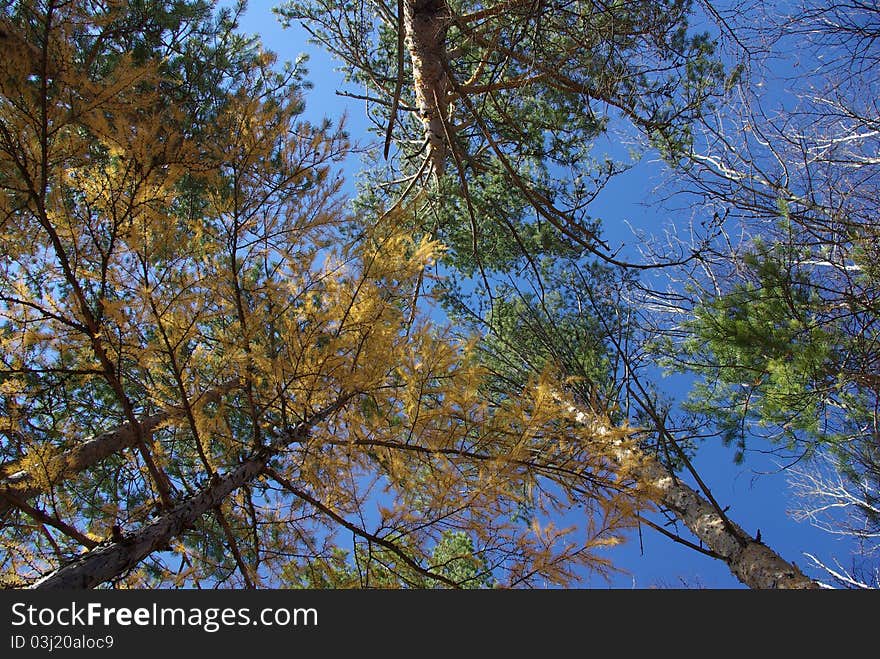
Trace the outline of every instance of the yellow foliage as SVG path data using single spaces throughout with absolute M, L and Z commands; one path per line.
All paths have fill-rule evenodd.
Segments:
M 271 78 L 269 54 L 258 55 L 227 80 L 213 118 L 188 132 L 180 128 L 193 119 L 161 98 L 162 62 L 120 54 L 103 74 L 85 70 L 71 33 L 110 24 L 126 2 L 95 16 L 81 3 L 66 3 L 44 54 L 21 27 L 22 54 L 0 61 L 0 113 L 18 141 L 0 148 L 0 180 L 18 200 L 0 236 L 10 263 L 4 273 L 4 369 L 0 382 L 4 431 L 29 435 L 9 454 L 15 467 L 28 473 L 37 500 L 55 503 L 71 527 L 91 529 L 103 538 L 118 518 L 134 533 L 185 495 L 211 487 L 210 474 L 223 475 L 272 447 L 271 467 L 223 501 L 229 528 L 221 528 L 207 511 L 195 529 L 172 541 L 169 557 L 153 556 L 165 573 L 135 572 L 124 584 L 188 585 L 252 571 L 274 584 L 289 567 L 286 557 L 299 552 L 322 561 L 334 532 L 390 542 L 420 566 L 448 528 L 465 532 L 499 564 L 510 565 L 508 583 L 567 582 L 578 565 L 604 566 L 594 551 L 613 541 L 613 532 L 632 524 L 641 502 L 631 485 L 625 455 L 631 430 L 613 427 L 606 418 L 579 418 L 563 396 L 566 384 L 549 371 L 506 399 L 492 398 L 472 341 L 458 341 L 421 312 L 426 272 L 442 254 L 445 246 L 408 228 L 409 207 L 349 218 L 328 170 L 346 146 L 342 136 L 298 122 L 296 97 Z M 0 532 L 0 542 L 24 536 L 0 568 L 28 578 L 59 563 L 41 530 L 23 523 Z M 72 452 L 98 437 L 117 442 L 113 451 L 66 470 Z M 589 507 L 589 515 L 559 529 L 548 522 L 577 504 Z M 45 54 L 54 84 L 42 87 L 29 78 Z M 356 219 L 363 233 L 345 244 L 340 225 Z M 229 545 L 231 532 L 244 557 L 217 556 L 216 547 Z M 55 529 L 51 540 L 76 549 L 76 540 Z M 159 417 L 148 432 L 135 422 Z M 378 509 L 382 526 L 368 528 Z
M 29 446 L 28 452 L 21 460 L 17 466 L 19 471 L 25 471 L 30 474 L 38 486 L 48 491 L 54 487 L 63 468 L 63 461 L 58 459 L 60 451 L 50 444 L 42 443 Z

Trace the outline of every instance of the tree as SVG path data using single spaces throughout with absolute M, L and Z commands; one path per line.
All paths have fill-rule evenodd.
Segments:
M 588 259 L 623 270 L 639 266 L 622 263 L 600 239 L 599 223 L 589 215 L 589 205 L 610 179 L 628 166 L 617 157 L 594 155 L 591 147 L 609 134 L 612 122 L 623 123 L 626 135 L 640 134 L 670 160 L 690 147 L 692 125 L 714 95 L 737 77 L 727 77 L 712 56 L 713 45 L 707 36 L 688 32 L 690 3 L 461 3 L 401 1 L 396 8 L 383 3 L 316 2 L 288 2 L 278 10 L 286 20 L 300 20 L 316 39 L 342 60 L 349 79 L 367 87 L 368 107 L 384 139 L 385 158 L 396 144 L 399 158 L 390 158 L 388 170 L 376 172 L 365 202 L 399 203 L 422 183 L 415 230 L 441 237 L 449 249 L 443 262 L 460 284 L 442 292 L 457 314 L 491 338 L 480 354 L 494 370 L 492 385 L 511 397 L 523 381 L 550 366 L 570 378 L 560 392 L 575 396 L 574 413 L 613 415 L 620 393 L 640 406 L 640 418 L 651 425 L 637 454 L 646 461 L 636 476 L 658 505 L 672 513 L 747 583 L 756 587 L 811 584 L 801 573 L 731 522 L 701 482 L 702 495 L 680 481 L 669 466 L 656 459 L 658 444 L 673 452 L 679 468 L 686 457 L 679 444 L 690 439 L 673 436 L 657 403 L 632 372 L 632 352 L 600 321 L 610 308 L 612 324 L 630 312 L 600 297 L 630 275 L 618 272 L 603 276 Z M 667 255 L 666 266 L 693 256 Z M 630 449 L 614 454 L 621 461 L 633 454 Z M 583 291 L 602 291 L 585 302 Z M 621 388 L 620 371 L 627 371 L 625 386 Z
M 711 56 L 711 44 L 705 35 L 688 33 L 689 1 L 592 3 L 579 1 L 486 3 L 407 0 L 393 6 L 384 2 L 339 3 L 334 0 L 294 0 L 276 9 L 285 21 L 300 20 L 314 38 L 342 61 L 347 79 L 367 89 L 368 112 L 385 139 L 384 152 L 389 168 L 374 181 L 390 204 L 409 195 L 419 182 L 440 188 L 420 217 L 420 229 L 440 238 L 453 254 L 468 253 L 484 280 L 513 246 L 532 253 L 552 236 L 560 249 L 586 250 L 614 261 L 610 248 L 601 242 L 587 207 L 612 177 L 628 166 L 619 158 L 594 156 L 592 143 L 608 133 L 610 120 L 618 118 L 669 152 L 688 142 L 690 123 L 724 77 Z
M 878 10 L 862 3 L 805 3 L 786 16 L 770 11 L 759 21 L 730 9 L 725 23 L 736 36 L 735 53 L 749 65 L 724 114 L 707 118 L 698 148 L 680 163 L 688 188 L 716 219 L 717 240 L 707 242 L 692 270 L 680 274 L 667 352 L 670 364 L 701 376 L 689 407 L 712 422 L 729 442 L 737 444 L 739 456 L 761 440 L 797 465 L 795 477 L 804 507 L 795 516 L 816 520 L 817 507 L 845 505 L 857 515 L 821 520 L 825 528 L 857 537 L 868 557 L 877 549 L 870 539 L 877 526 L 878 442 L 878 321 L 877 132 L 878 123 L 876 49 Z M 782 80 L 761 60 L 796 53 L 789 76 Z M 773 91 L 785 86 L 784 98 Z
M 364 542 L 356 544 L 352 558 L 346 551 L 339 549 L 322 563 L 311 562 L 293 566 L 287 575 L 292 585 L 307 588 L 446 588 L 445 582 L 425 576 L 401 562 L 398 556 L 378 546 Z M 431 554 L 430 567 L 462 588 L 469 589 L 488 588 L 493 586 L 492 571 L 485 558 L 477 554 L 472 538 L 463 531 L 448 531 L 443 533 Z
M 201 3 L 140 3 L 135 6 L 21 1 L 3 4 L 2 38 L 17 55 L 0 62 L 0 167 L 3 273 L 0 283 L 2 450 L 2 576 L 6 585 L 38 587 L 198 585 L 257 587 L 300 584 L 339 563 L 341 535 L 354 537 L 356 561 L 378 561 L 396 584 L 462 586 L 492 582 L 512 586 L 569 582 L 578 568 L 608 569 L 608 561 L 596 553 L 634 522 L 644 496 L 629 474 L 640 459 L 619 460 L 631 431 L 602 417 L 576 412 L 549 367 L 514 395 L 492 395 L 472 346 L 429 322 L 415 307 L 426 268 L 443 250 L 435 240 L 410 234 L 405 207 L 351 217 L 341 205 L 331 164 L 345 152 L 345 135 L 331 125 L 313 126 L 297 120 L 302 108 L 300 68 L 280 68 L 258 43 L 236 35 L 234 12 L 213 17 Z M 573 505 L 589 511 L 579 529 L 554 528 L 554 516 Z
M 876 523 L 880 510 L 876 507 L 877 495 L 874 483 L 866 478 L 859 481 L 853 480 L 850 469 L 826 450 L 821 455 L 813 457 L 806 467 L 790 467 L 790 479 L 797 503 L 790 512 L 797 520 L 805 520 L 831 534 L 845 538 L 855 538 L 858 543 L 858 551 L 853 553 L 850 566 L 846 567 L 835 557 L 833 568 L 813 554 L 806 554 L 811 562 L 831 577 L 835 583 L 842 587 L 859 589 L 880 588 L 880 571 L 876 565 L 877 539 L 880 534 Z
M 586 269 L 574 261 L 567 261 L 545 282 L 554 294 L 543 299 L 511 287 L 501 297 L 508 302 L 494 304 L 490 316 L 480 319 L 467 309 L 464 313 L 486 333 L 487 339 L 480 345 L 484 362 L 493 374 L 495 386 L 514 391 L 523 379 L 547 367 L 548 363 L 559 365 L 569 377 L 565 387 L 575 402 L 575 418 L 600 412 L 615 423 L 631 423 L 637 444 L 619 448 L 616 459 L 630 460 L 634 452 L 640 456 L 639 465 L 630 472 L 646 491 L 656 510 L 666 518 L 658 524 L 647 511 L 641 513 L 638 522 L 694 550 L 724 562 L 738 580 L 752 588 L 812 588 L 818 585 L 761 541 L 760 533 L 753 535 L 732 521 L 690 462 L 689 454 L 703 431 L 695 424 L 674 425 L 673 415 L 642 372 L 652 365 L 645 335 L 632 317 L 638 313 L 628 305 L 634 278 L 621 280 L 613 270 L 599 265 Z M 684 526 L 694 541 L 668 529 Z M 696 488 L 686 484 L 685 476 L 695 482 Z

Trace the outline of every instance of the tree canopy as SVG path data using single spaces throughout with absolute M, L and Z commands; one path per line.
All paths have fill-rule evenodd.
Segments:
M 5 584 L 42 587 L 210 585 L 253 587 L 353 581 L 339 564 L 341 537 L 354 538 L 360 584 L 442 585 L 568 583 L 578 565 L 605 570 L 608 561 L 596 553 L 635 521 L 641 491 L 615 453 L 629 442 L 629 431 L 597 414 L 574 424 L 570 405 L 549 368 L 514 394 L 493 395 L 472 347 L 431 322 L 415 309 L 417 282 L 443 249 L 436 241 L 410 235 L 396 216 L 407 209 L 354 217 L 340 204 L 333 164 L 346 150 L 345 134 L 329 123 L 315 127 L 297 119 L 303 107 L 300 70 L 280 67 L 258 42 L 237 36 L 230 12 L 214 17 L 199 3 L 155 4 L 141 18 L 124 5 L 19 2 L 5 10 L 2 37 L 21 53 L 2 64 L 2 248 L 3 574 Z M 554 526 L 558 513 L 576 505 L 589 512 L 575 529 Z M 344 225 L 361 227 L 359 239 L 345 239 Z
M 740 462 L 755 445 L 794 457 L 795 488 L 810 500 L 797 514 L 872 545 L 877 530 L 876 211 L 875 11 L 854 5 L 806 5 L 787 15 L 687 1 L 644 2 L 397 0 L 292 0 L 275 8 L 283 24 L 299 22 L 342 63 L 349 94 L 365 102 L 378 139 L 355 200 L 346 199 L 342 163 L 350 148 L 344 123 L 303 119 L 308 88 L 302 61 L 284 63 L 237 27 L 245 2 L 221 9 L 200 0 L 103 3 L 22 0 L 1 3 L 0 40 L 12 55 L 0 63 L 0 341 L 0 578 L 13 587 L 528 587 L 576 584 L 588 572 L 614 569 L 612 546 L 643 526 L 721 562 L 753 588 L 814 588 L 819 585 L 721 507 L 691 459 L 715 439 L 734 445 Z M 651 204 L 683 198 L 694 221 L 672 220 L 678 237 L 665 243 L 645 234 L 641 258 L 632 259 L 605 237 L 593 202 L 646 155 L 675 180 Z M 815 47 L 812 69 L 789 76 L 795 103 L 764 93 L 779 67 L 767 66 L 794 38 Z M 689 373 L 694 388 L 685 400 L 665 389 L 661 368 Z M 858 511 L 847 522 L 818 520 L 828 499 Z M 813 557 L 841 586 L 870 586 L 864 573 L 831 569 Z

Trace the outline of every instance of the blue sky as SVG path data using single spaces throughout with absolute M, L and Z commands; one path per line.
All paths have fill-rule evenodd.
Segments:
M 734 465 L 732 450 L 707 444 L 697 455 L 695 466 L 722 507 L 729 505 L 731 518 L 751 534 L 760 529 L 764 541 L 786 559 L 804 567 L 808 564 L 802 552 L 810 552 L 827 561 L 836 557 L 847 565 L 850 546 L 803 522 L 796 522 L 786 513 L 790 505 L 786 475 L 771 456 L 750 452 L 744 465 Z M 307 34 L 298 27 L 283 29 L 270 10 L 275 3 L 253 0 L 240 25 L 242 32 L 260 35 L 266 47 L 278 54 L 280 61 L 293 60 L 303 52 L 309 55 L 307 79 L 315 85 L 306 95 L 306 117 L 315 121 L 347 115 L 347 128 L 353 140 L 362 142 L 378 139 L 368 132 L 364 102 L 336 95 L 336 91 L 344 86 L 335 64 L 327 54 L 307 42 Z M 738 588 L 743 587 L 730 573 L 726 565 L 675 543 L 646 527 L 643 533 L 610 554 L 616 564 L 629 573 L 616 576 L 609 584 L 603 579 L 586 577 L 585 586 L 622 588 L 675 587 Z M 670 220 L 660 210 L 642 205 L 658 181 L 659 169 L 648 160 L 612 182 L 596 202 L 593 214 L 604 219 L 607 239 L 627 243 L 626 255 L 633 255 L 637 242 L 628 231 L 627 224 L 655 232 Z M 352 156 L 346 164 L 347 191 L 353 194 L 353 183 L 358 166 L 358 156 Z M 663 383 L 673 395 L 681 395 L 686 380 L 676 379 Z

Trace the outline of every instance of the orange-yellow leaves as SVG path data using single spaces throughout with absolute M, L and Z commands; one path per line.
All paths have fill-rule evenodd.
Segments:
M 49 46 L 53 84 L 43 87 L 27 73 L 39 59 L 33 53 L 0 61 L 0 112 L 14 139 L 0 145 L 0 184 L 10 185 L 2 201 L 3 313 L 0 431 L 15 439 L 8 451 L 17 468 L 32 472 L 41 504 L 50 501 L 74 526 L 104 537 L 118 517 L 133 532 L 157 514 L 154 469 L 164 472 L 178 495 L 198 491 L 271 445 L 278 448 L 267 470 L 222 502 L 228 529 L 206 518 L 167 552 L 176 571 L 133 572 L 125 584 L 190 584 L 240 571 L 218 548 L 232 532 L 244 560 L 259 563 L 259 575 L 283 574 L 287 557 L 300 552 L 321 561 L 320 540 L 340 528 L 378 534 L 423 566 L 445 531 L 464 531 L 494 565 L 509 566 L 507 584 L 566 581 L 574 564 L 603 565 L 592 551 L 634 519 L 640 502 L 630 493 L 625 456 L 629 432 L 596 417 L 577 414 L 564 386 L 550 371 L 502 398 L 475 356 L 476 339 L 460 342 L 419 308 L 431 298 L 426 281 L 444 246 L 406 231 L 408 207 L 351 217 L 338 198 L 339 184 L 329 170 L 346 145 L 340 134 L 299 123 L 297 94 L 273 77 L 271 55 L 257 53 L 217 89 L 210 122 L 198 122 L 159 98 L 160 62 L 136 65 L 128 55 L 115 56 L 104 75 L 82 69 L 65 21 L 93 19 L 97 31 L 108 18 L 85 16 L 68 4 Z M 0 569 L 28 575 L 58 562 L 39 528 L 21 525 L 14 543 L 0 530 Z M 111 454 L 67 470 L 63 450 L 107 435 L 119 442 Z M 341 398 L 342 408 L 304 433 L 298 424 Z M 548 521 L 580 505 L 581 518 L 553 527 Z M 52 541 L 76 552 L 76 540 L 53 531 Z M 348 241 L 340 225 L 356 222 L 360 238 Z M 278 481 L 279 475 L 302 490 L 297 493 Z
M 50 444 L 41 443 L 30 446 L 27 454 L 18 465 L 19 470 L 29 472 L 40 486 L 46 489 L 51 489 L 56 482 L 63 469 L 63 462 L 56 459 L 59 453 L 58 449 Z

